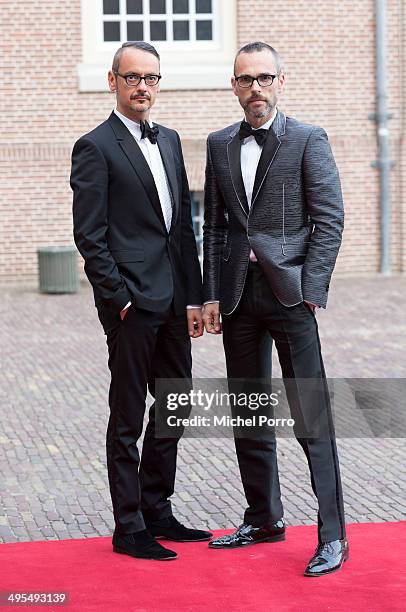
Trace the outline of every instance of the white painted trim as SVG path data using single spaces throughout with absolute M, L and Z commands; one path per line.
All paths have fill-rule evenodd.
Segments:
M 160 88 L 162 91 L 169 90 L 195 90 L 218 89 L 231 89 L 230 79 L 232 72 L 232 64 L 226 65 L 217 64 L 211 65 L 197 67 L 186 69 L 182 67 L 181 72 L 178 67 L 172 67 L 165 71 L 162 71 L 164 75 L 160 82 Z M 109 92 L 107 80 L 108 67 L 100 64 L 81 64 L 77 67 L 78 71 L 79 89 L 82 92 Z
M 236 0 L 219 0 L 220 13 L 214 21 L 214 40 L 206 42 L 194 42 L 184 41 L 175 43 L 161 42 L 153 42 L 161 56 L 162 90 L 209 89 L 229 89 L 234 57 L 236 51 L 237 37 Z M 114 54 L 120 43 L 114 42 L 104 43 L 102 34 L 103 16 L 101 12 L 102 2 L 91 0 L 81 0 L 82 14 L 82 62 L 77 67 L 79 92 L 99 92 L 108 91 L 107 74 Z

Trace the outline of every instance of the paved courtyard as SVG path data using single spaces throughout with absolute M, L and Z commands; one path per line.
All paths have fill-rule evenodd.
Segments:
M 111 534 L 113 525 L 105 462 L 105 431 L 108 415 L 107 395 L 108 377 L 105 340 L 93 306 L 90 288 L 86 284 L 77 295 L 41 295 L 29 287 L 1 288 L 0 457 L 0 542 L 91 537 Z M 328 309 L 317 314 L 327 375 L 332 378 L 406 378 L 406 278 L 386 277 L 334 279 Z M 177 518 L 190 525 L 212 529 L 236 526 L 241 522 L 244 500 L 232 440 L 184 438 L 180 443 L 176 492 L 173 500 Z M 406 518 L 406 483 L 405 440 L 401 438 L 346 438 L 338 439 L 348 522 L 401 520 Z M 278 453 L 285 514 L 288 525 L 315 523 L 316 505 L 310 487 L 304 455 L 295 439 L 279 439 Z M 221 337 L 204 336 L 193 343 L 195 377 L 222 377 L 225 373 Z M 280 375 L 275 355 L 275 376 Z

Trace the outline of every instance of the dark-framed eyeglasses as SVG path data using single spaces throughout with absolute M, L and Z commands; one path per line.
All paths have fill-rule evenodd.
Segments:
M 157 75 L 151 74 L 143 76 L 136 74 L 132 73 L 124 75 L 114 70 L 115 75 L 119 76 L 125 80 L 127 85 L 131 87 L 135 87 L 139 85 L 142 79 L 147 86 L 156 86 L 161 78 L 161 75 Z
M 245 75 L 235 76 L 235 79 L 240 87 L 245 88 L 250 88 L 253 84 L 254 81 L 257 81 L 258 85 L 262 87 L 267 87 L 271 86 L 275 78 L 279 76 L 278 74 L 270 74 L 264 73 L 253 77 L 249 75 Z

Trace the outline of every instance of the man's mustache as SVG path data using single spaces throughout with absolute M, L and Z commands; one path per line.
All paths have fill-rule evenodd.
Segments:
M 248 99 L 248 102 L 255 101 L 266 101 L 264 102 L 268 101 L 264 98 L 260 96 L 253 96 Z

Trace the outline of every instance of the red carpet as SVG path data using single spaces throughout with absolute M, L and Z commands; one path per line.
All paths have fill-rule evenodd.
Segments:
M 217 551 L 208 549 L 207 543 L 171 545 L 180 555 L 178 560 L 167 562 L 145 561 L 111 553 L 111 538 L 4 544 L 0 546 L 0 591 L 38 592 L 69 591 L 69 604 L 65 606 L 18 606 L 19 610 L 37 609 L 77 611 L 97 610 L 104 611 L 164 612 L 171 611 L 278 611 L 310 612 L 319 611 L 395 611 L 406 610 L 406 522 L 399 523 L 355 524 L 349 525 L 350 558 L 342 570 L 322 578 L 306 578 L 301 576 L 306 562 L 313 552 L 316 542 L 316 531 L 314 527 L 289 527 L 286 542 L 256 545 L 243 550 Z

